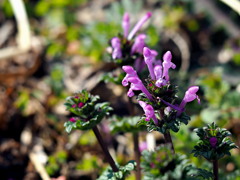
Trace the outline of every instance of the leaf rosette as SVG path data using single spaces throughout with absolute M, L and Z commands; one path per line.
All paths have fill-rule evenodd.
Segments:
M 73 129 L 86 130 L 92 129 L 96 125 L 101 122 L 101 121 L 105 116 L 109 115 L 109 111 L 113 110 L 112 109 L 109 105 L 109 103 L 105 102 L 98 103 L 99 97 L 100 96 L 95 96 L 90 94 L 90 93 L 85 90 L 83 90 L 83 91 L 75 93 L 74 95 L 66 98 L 66 102 L 65 105 L 67 110 L 77 116 L 72 118 L 69 121 L 64 124 L 64 128 L 65 127 L 67 132 L 70 133 Z
M 217 160 L 225 156 L 226 155 L 231 155 L 230 152 L 231 149 L 238 148 L 232 141 L 229 137 L 232 134 L 229 131 L 224 128 L 221 128 L 217 127 L 215 123 L 211 124 L 207 125 L 207 127 L 199 128 L 195 129 L 195 131 L 199 137 L 200 139 L 197 145 L 195 146 L 194 147 L 194 151 L 193 149 L 192 154 L 193 152 L 195 157 L 200 156 L 202 156 L 208 160 Z

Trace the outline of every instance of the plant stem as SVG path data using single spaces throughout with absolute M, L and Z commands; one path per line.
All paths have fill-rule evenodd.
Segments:
M 109 152 L 107 148 L 107 146 L 103 140 L 103 139 L 97 127 L 98 126 L 94 126 L 92 129 L 102 149 L 108 162 L 110 165 L 113 171 L 114 172 L 118 172 L 119 170 L 115 163 L 115 162 Z
M 134 148 L 135 158 L 135 159 L 137 163 L 136 172 L 136 180 L 141 180 L 141 172 L 140 161 L 141 153 L 139 149 L 139 136 L 138 132 L 137 132 L 133 133 Z
M 139 149 L 139 136 L 138 132 L 134 132 L 133 135 L 134 149 L 136 164 L 137 162 L 135 177 L 136 175 L 136 180 L 141 180 L 141 172 L 140 161 L 141 153 Z M 136 115 L 135 114 L 135 110 L 134 105 L 131 98 L 129 98 L 128 105 L 129 114 L 132 116 Z
M 212 161 L 213 167 L 214 180 L 218 180 L 218 160 L 214 160 Z
M 165 143 L 169 143 L 171 146 L 171 148 L 174 155 L 175 153 L 175 151 L 171 136 L 170 132 L 168 130 L 165 134 L 164 132 Z
M 170 131 L 168 131 L 164 133 L 164 135 L 165 143 L 168 144 L 169 143 L 171 145 L 172 153 L 175 154 L 175 151 L 171 136 Z M 162 120 L 164 116 L 164 110 L 160 110 L 159 113 L 160 111 L 160 116 Z

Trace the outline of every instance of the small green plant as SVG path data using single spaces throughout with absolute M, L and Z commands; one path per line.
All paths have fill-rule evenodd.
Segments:
M 172 154 L 170 146 L 160 146 L 155 149 L 155 151 L 150 151 L 144 150 L 142 153 L 142 161 L 141 166 L 143 170 L 144 174 L 143 180 L 148 180 L 153 179 L 160 180 L 190 180 L 205 179 L 209 179 L 212 177 L 212 173 L 205 170 L 196 168 L 194 165 L 190 164 L 185 155 L 176 154 Z
M 110 154 L 106 145 L 97 127 L 103 118 L 107 116 L 112 109 L 107 102 L 99 103 L 99 96 L 95 96 L 84 90 L 81 91 L 76 93 L 72 96 L 66 98 L 66 101 L 65 105 L 68 111 L 77 116 L 75 117 L 71 117 L 68 122 L 67 121 L 64 125 L 68 134 L 73 130 L 88 130 L 92 129 L 104 153 L 107 160 L 111 167 L 103 173 L 100 179 L 106 179 L 107 176 L 109 179 L 114 178 L 118 180 L 126 179 L 125 178 L 131 171 L 135 169 L 136 162 L 131 161 L 125 166 L 118 166 L 115 162 Z
M 232 141 L 229 137 L 231 134 L 230 132 L 223 128 L 221 128 L 217 127 L 215 123 L 211 124 L 207 125 L 207 127 L 199 128 L 195 129 L 195 131 L 199 137 L 200 139 L 197 145 L 195 146 L 194 147 L 194 151 L 193 149 L 192 154 L 193 152 L 195 157 L 201 156 L 210 161 L 214 164 L 213 165 L 214 180 L 218 180 L 218 160 L 226 155 L 231 155 L 229 151 L 235 148 L 239 148 Z

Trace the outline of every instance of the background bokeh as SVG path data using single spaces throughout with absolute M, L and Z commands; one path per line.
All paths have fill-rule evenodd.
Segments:
M 19 52 L 12 50 L 9 56 L 4 56 L 4 49 L 21 45 L 18 41 L 19 33 L 16 17 L 9 0 L 2 0 L 0 14 L 0 173 L 2 179 L 41 179 L 41 173 L 36 168 L 36 161 L 42 163 L 47 175 L 52 178 L 83 179 L 96 179 L 107 166 L 100 148 L 92 132 L 77 131 L 68 135 L 65 131 L 63 125 L 70 117 L 63 104 L 66 97 L 76 91 L 86 89 L 94 94 L 98 94 L 105 101 L 109 101 L 116 114 L 120 116 L 128 115 L 126 104 L 127 97 L 122 87 L 102 81 L 105 73 L 112 71 L 111 56 L 106 52 L 111 38 L 122 32 L 121 23 L 123 12 L 130 12 L 132 25 L 149 10 L 153 13 L 151 20 L 142 29 L 147 35 L 147 43 L 150 48 L 155 49 L 159 52 L 159 58 L 169 49 L 173 55 L 173 61 L 177 66 L 177 70 L 171 71 L 171 80 L 180 87 L 179 97 L 183 97 L 185 90 L 191 85 L 200 85 L 201 107 L 195 102 L 189 103 L 187 109 L 192 119 L 188 126 L 183 125 L 179 133 L 172 133 L 174 144 L 177 152 L 184 154 L 199 167 L 208 168 L 212 165 L 203 159 L 196 159 L 191 152 L 198 139 L 193 132 L 194 128 L 205 126 L 207 123 L 216 122 L 218 126 L 226 128 L 233 134 L 232 139 L 239 147 L 240 143 L 240 26 L 239 6 L 234 9 L 220 0 L 123 0 L 119 1 L 111 0 L 24 0 L 31 33 L 31 45 L 29 50 Z M 112 153 L 121 165 L 133 158 L 133 147 L 131 134 L 122 132 L 110 132 L 108 125 L 109 120 L 105 120 L 102 124 L 101 129 Z M 232 156 L 220 160 L 220 166 L 221 172 L 226 175 L 236 172 L 240 166 L 239 149 L 231 150 Z M 163 143 L 163 137 L 158 133 L 153 133 L 157 143 Z M 146 141 L 146 133 L 144 130 L 140 135 L 140 141 Z M 130 175 L 129 179 L 134 179 L 134 175 Z

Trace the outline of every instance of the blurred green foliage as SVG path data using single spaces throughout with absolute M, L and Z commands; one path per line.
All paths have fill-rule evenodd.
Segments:
M 212 173 L 207 171 L 206 170 L 197 168 L 190 164 L 185 155 L 176 154 L 172 154 L 171 149 L 169 146 L 159 146 L 154 150 L 156 151 L 148 151 L 146 150 L 142 152 L 142 159 L 141 166 L 144 173 L 143 179 L 146 180 L 154 179 L 159 180 L 181 180 L 183 179 L 188 180 L 207 179 L 211 179 L 212 177 Z
M 100 167 L 99 167 L 97 162 L 99 158 L 97 156 L 88 154 L 86 153 L 81 160 L 76 166 L 77 171 L 78 170 L 87 171 L 93 171 L 91 170 L 102 168 Z
M 63 151 L 59 151 L 57 152 L 56 153 L 56 154 L 49 156 L 48 162 L 46 166 L 46 169 L 47 173 L 51 176 L 55 176 L 53 175 L 59 174 L 62 166 L 63 165 L 66 163 L 68 155 L 67 156 L 67 152 Z
M 104 16 L 102 22 L 93 20 L 87 23 L 81 22 L 77 19 L 77 13 L 90 3 L 90 1 L 84 0 L 41 0 L 35 1 L 25 0 L 25 2 L 30 20 L 32 30 L 34 34 L 43 37 L 46 43 L 46 59 L 61 62 L 58 64 L 51 64 L 46 80 L 51 90 L 51 97 L 48 98 L 48 104 L 52 107 L 56 105 L 61 99 L 65 98 L 64 84 L 63 80 L 64 76 L 64 67 L 60 64 L 73 55 L 79 55 L 86 56 L 94 62 L 106 61 L 110 58 L 106 51 L 110 39 L 122 32 L 121 23 L 123 12 L 131 12 L 131 24 L 133 25 L 141 11 L 145 10 L 144 1 L 138 1 L 138 3 L 129 0 L 115 1 L 109 5 L 104 10 Z M 203 91 L 201 97 L 202 105 L 202 109 L 198 109 L 194 104 L 189 104 L 187 109 L 190 109 L 190 114 L 193 114 L 192 120 L 188 126 L 182 126 L 178 133 L 173 133 L 173 139 L 176 150 L 186 154 L 188 159 L 199 167 L 210 166 L 203 163 L 201 159 L 194 158 L 189 153 L 193 147 L 197 140 L 197 136 L 192 132 L 193 127 L 200 127 L 208 123 L 215 122 L 222 127 L 233 127 L 232 120 L 240 122 L 240 94 L 236 86 L 224 79 L 224 71 L 218 68 L 214 70 L 210 69 L 207 73 L 196 80 L 196 84 L 201 86 Z M 155 12 L 157 17 L 161 9 L 164 13 L 163 21 L 159 22 L 166 30 L 177 31 L 181 28 L 180 23 L 185 20 L 187 29 L 193 33 L 198 32 L 205 28 L 195 17 L 193 13 L 192 4 L 191 0 L 161 0 L 159 9 L 157 2 Z M 28 115 L 27 109 L 32 99 L 36 100 L 40 99 L 41 93 L 37 90 L 23 89 L 18 90 L 19 94 L 15 101 L 15 105 L 24 115 Z M 46 167 L 48 174 L 53 175 L 59 171 L 61 167 L 67 160 L 66 152 L 59 152 L 49 157 L 49 161 Z M 150 25 L 146 30 L 147 36 L 147 44 L 152 48 L 162 49 L 158 43 L 164 38 L 159 36 L 162 30 L 154 25 Z M 95 155 L 83 158 L 76 167 L 78 169 L 90 170 L 94 167 L 98 167 Z M 239 44 L 239 40 L 226 47 L 231 49 L 234 53 L 231 59 L 233 63 L 234 68 L 239 67 L 240 63 Z M 80 145 L 95 145 L 95 138 L 90 130 L 84 133 L 79 140 Z M 233 156 L 226 160 L 222 161 L 222 169 L 226 169 L 225 162 L 233 162 L 236 169 L 240 168 L 240 160 L 239 153 L 233 153 Z M 13 12 L 8 0 L 2 1 L 2 10 L 7 17 L 13 17 Z M 129 130 L 131 126 L 126 127 L 124 123 L 126 118 L 120 123 L 116 123 L 117 128 L 121 127 Z M 235 171 L 229 179 L 236 179 L 239 175 L 239 171 Z M 189 72 L 185 80 L 189 82 L 194 72 Z M 205 34 L 213 30 L 209 28 L 201 33 Z M 181 82 L 184 87 L 189 84 L 185 82 Z M 233 132 L 233 140 L 235 141 L 236 136 Z M 114 77 L 106 80 L 114 81 Z M 201 36 L 198 34 L 194 34 L 194 37 Z M 218 35 L 216 39 L 222 39 Z M 198 63 L 197 68 L 201 68 Z M 180 75 L 176 73 L 178 79 Z M 203 52 L 199 50 L 199 54 Z M 59 119 L 55 117 L 55 121 Z M 188 38 L 194 38 L 189 36 Z

